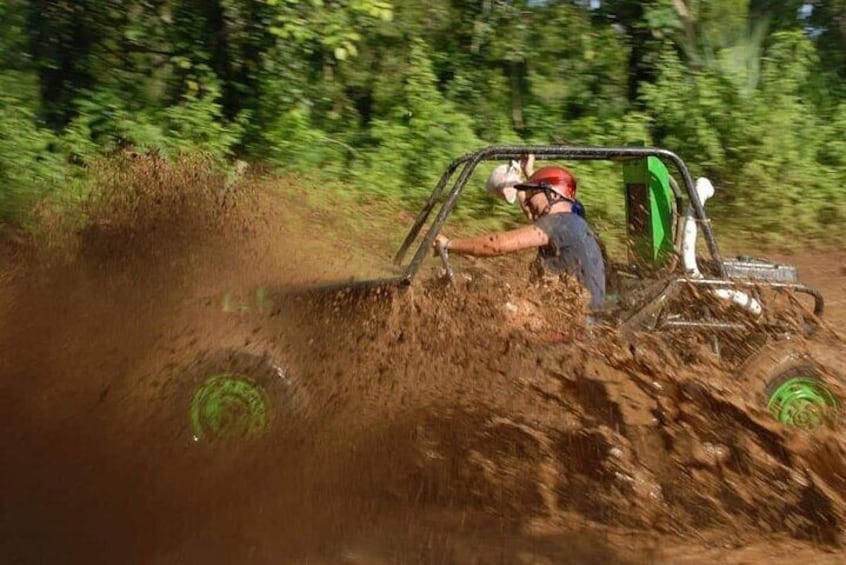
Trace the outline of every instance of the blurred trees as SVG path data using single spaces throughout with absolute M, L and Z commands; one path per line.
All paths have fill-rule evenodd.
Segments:
M 727 220 L 739 216 L 759 230 L 807 232 L 822 223 L 845 225 L 846 138 L 846 0 L 428 0 L 2 0 L 0 14 L 0 219 L 18 218 L 41 193 L 64 185 L 58 178 L 71 174 L 93 155 L 130 148 L 172 154 L 200 149 L 224 159 L 237 156 L 287 169 L 315 171 L 415 205 L 451 159 L 484 144 L 505 142 L 623 144 L 637 141 L 664 145 L 680 153 L 697 173 L 711 174 L 723 189 L 717 208 Z M 619 218 L 619 178 L 607 168 L 584 164 L 579 171 L 599 218 Z M 480 195 L 463 208 L 470 214 L 490 214 L 491 204 Z

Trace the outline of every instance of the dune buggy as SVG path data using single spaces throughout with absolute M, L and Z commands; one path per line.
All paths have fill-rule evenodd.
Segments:
M 517 160 L 530 153 L 540 160 L 582 161 L 602 160 L 620 163 L 622 171 L 621 196 L 625 206 L 626 255 L 624 259 L 607 261 L 608 307 L 602 319 L 624 332 L 690 332 L 704 337 L 710 350 L 758 392 L 760 401 L 780 423 L 813 430 L 835 417 L 837 406 L 831 375 L 794 344 L 817 331 L 823 311 L 823 298 L 818 291 L 800 283 L 795 267 L 750 257 L 722 257 L 704 206 L 715 190 L 707 178 L 693 179 L 683 159 L 666 149 L 636 147 L 526 146 L 491 146 L 458 158 L 448 166 L 418 214 L 394 258 L 399 274 L 389 278 L 349 281 L 304 289 L 284 289 L 258 297 L 256 307 L 271 310 L 278 297 L 303 294 L 343 292 L 363 295 L 384 287 L 409 288 L 432 249 L 432 244 L 464 192 L 474 171 L 483 162 Z M 196 438 L 261 434 L 270 426 L 274 391 L 269 387 L 285 387 L 290 375 L 270 360 L 232 351 L 195 366 L 197 387 L 191 401 L 191 424 Z M 440 253 L 444 272 L 451 278 L 454 273 L 446 253 Z M 696 252 L 703 242 L 705 253 Z

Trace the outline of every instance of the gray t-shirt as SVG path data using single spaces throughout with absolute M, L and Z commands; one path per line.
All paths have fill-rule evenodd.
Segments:
M 605 297 L 605 267 L 601 249 L 595 236 L 584 219 L 574 213 L 560 213 L 543 216 L 533 223 L 549 237 L 549 244 L 539 249 L 539 258 L 546 272 L 554 274 L 567 273 L 577 278 L 591 294 L 590 306 L 592 310 L 601 310 Z

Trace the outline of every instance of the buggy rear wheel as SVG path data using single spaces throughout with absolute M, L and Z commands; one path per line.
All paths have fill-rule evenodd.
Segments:
M 784 425 L 810 431 L 837 423 L 840 402 L 834 385 L 836 377 L 815 361 L 795 342 L 781 341 L 766 346 L 741 367 L 740 377 L 752 387 L 757 400 L 776 419 Z

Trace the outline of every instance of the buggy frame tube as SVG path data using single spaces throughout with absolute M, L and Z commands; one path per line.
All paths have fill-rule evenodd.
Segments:
M 817 290 L 802 284 L 749 280 L 728 280 L 680 278 L 676 282 L 691 284 L 701 286 L 727 288 L 739 287 L 746 288 L 756 288 L 760 287 L 770 289 L 786 290 L 809 295 L 814 298 L 814 316 L 818 317 L 822 317 L 824 313 L 824 299 L 821 293 Z
M 691 175 L 684 161 L 676 154 L 666 149 L 637 147 L 533 146 L 491 146 L 461 157 L 452 163 L 434 190 L 425 210 L 419 217 L 397 257 L 403 255 L 425 222 L 448 181 L 457 167 L 464 163 L 464 167 L 458 177 L 414 256 L 405 271 L 405 278 L 411 280 L 417 273 L 433 242 L 455 205 L 471 174 L 482 161 L 519 159 L 527 154 L 533 154 L 537 159 L 602 160 L 635 159 L 653 156 L 670 163 L 680 174 L 689 199 L 699 222 L 710 253 L 718 267 L 721 278 L 727 276 L 713 232 L 695 188 Z
M 395 255 L 394 260 L 395 265 L 401 263 L 411 244 L 418 235 L 420 230 L 427 220 L 430 214 L 441 195 L 444 188 L 458 167 L 466 162 L 473 155 L 465 155 L 452 162 L 443 174 L 432 192 L 423 209 L 418 215 L 413 225 L 399 249 Z
M 739 323 L 711 321 L 699 321 L 677 320 L 667 320 L 659 324 L 657 328 L 661 330 L 670 329 L 701 329 L 722 330 L 726 331 L 731 330 L 743 330 L 747 327 Z
M 666 287 L 649 302 L 641 307 L 624 321 L 621 325 L 630 328 L 636 328 L 646 319 L 653 315 L 657 319 L 659 312 L 666 307 L 665 303 L 685 285 L 691 285 L 713 289 L 717 288 L 734 289 L 740 288 L 751 289 L 761 287 L 772 289 L 791 291 L 808 295 L 814 298 L 814 317 L 821 318 L 824 312 L 824 301 L 820 292 L 810 287 L 800 284 L 748 280 L 716 279 L 704 279 L 681 277 L 670 279 Z M 650 329 L 682 328 L 687 329 L 744 329 L 745 325 L 729 322 L 698 320 L 663 320 Z

